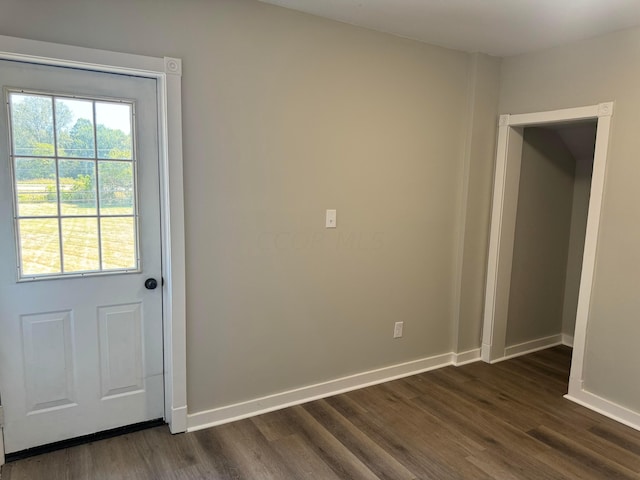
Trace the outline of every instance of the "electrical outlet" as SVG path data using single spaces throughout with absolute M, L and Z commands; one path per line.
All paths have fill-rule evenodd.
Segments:
M 394 333 L 393 337 L 395 338 L 399 338 L 403 336 L 403 322 L 395 322 L 394 329 Z
M 325 227 L 328 228 L 336 228 L 337 226 L 337 211 L 334 209 L 329 209 L 327 210 L 326 211 L 326 220 Z

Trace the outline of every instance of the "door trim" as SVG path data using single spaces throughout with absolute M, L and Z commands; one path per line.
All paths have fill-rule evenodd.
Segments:
M 5 461 L 5 455 L 4 444 L 3 431 L 4 417 L 3 408 L 1 404 L 0 405 L 0 466 L 4 465 Z
M 522 145 L 522 131 L 526 127 L 593 119 L 597 120 L 597 129 L 592 180 L 578 301 L 573 353 L 568 398 L 573 400 L 584 397 L 584 366 L 587 326 L 589 318 L 592 290 L 594 282 L 598 237 L 605 182 L 607 157 L 613 111 L 613 102 L 583 107 L 515 115 L 501 115 L 499 119 L 497 154 L 495 172 L 484 312 L 482 350 L 482 361 L 492 363 L 504 360 L 506 355 L 505 344 L 511 263 L 513 248 Z
M 168 57 L 160 58 L 113 52 L 4 36 L 0 36 L 0 60 L 12 60 L 52 66 L 70 67 L 99 72 L 126 74 L 155 79 L 157 88 L 159 132 L 160 205 L 162 246 L 162 275 L 164 279 L 163 294 L 165 417 L 172 433 L 185 432 L 187 424 L 186 380 L 186 307 L 183 172 L 181 83 L 182 69 L 181 59 Z

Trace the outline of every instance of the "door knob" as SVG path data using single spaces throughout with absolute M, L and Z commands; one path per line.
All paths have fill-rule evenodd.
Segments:
M 155 289 L 158 285 L 158 283 L 156 279 L 152 278 L 147 278 L 144 284 L 145 288 L 151 290 Z

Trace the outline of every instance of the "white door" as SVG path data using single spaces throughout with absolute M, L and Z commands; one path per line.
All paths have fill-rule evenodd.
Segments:
M 0 395 L 5 414 L 4 439 L 7 453 L 148 420 L 163 418 L 162 287 L 147 289 L 144 282 L 151 277 L 161 283 L 156 83 L 150 79 L 4 61 L 0 61 L 0 83 L 3 101 L 0 111 Z

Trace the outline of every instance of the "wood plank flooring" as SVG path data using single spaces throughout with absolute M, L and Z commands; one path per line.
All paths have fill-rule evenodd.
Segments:
M 171 436 L 166 427 L 159 427 L 10 463 L 2 469 L 2 480 L 111 479 L 322 479 L 456 480 L 575 479 L 640 479 L 640 433 L 562 398 L 567 386 L 571 349 L 557 347 L 493 365 L 476 363 L 460 367 L 450 367 L 398 380 L 198 432 Z

